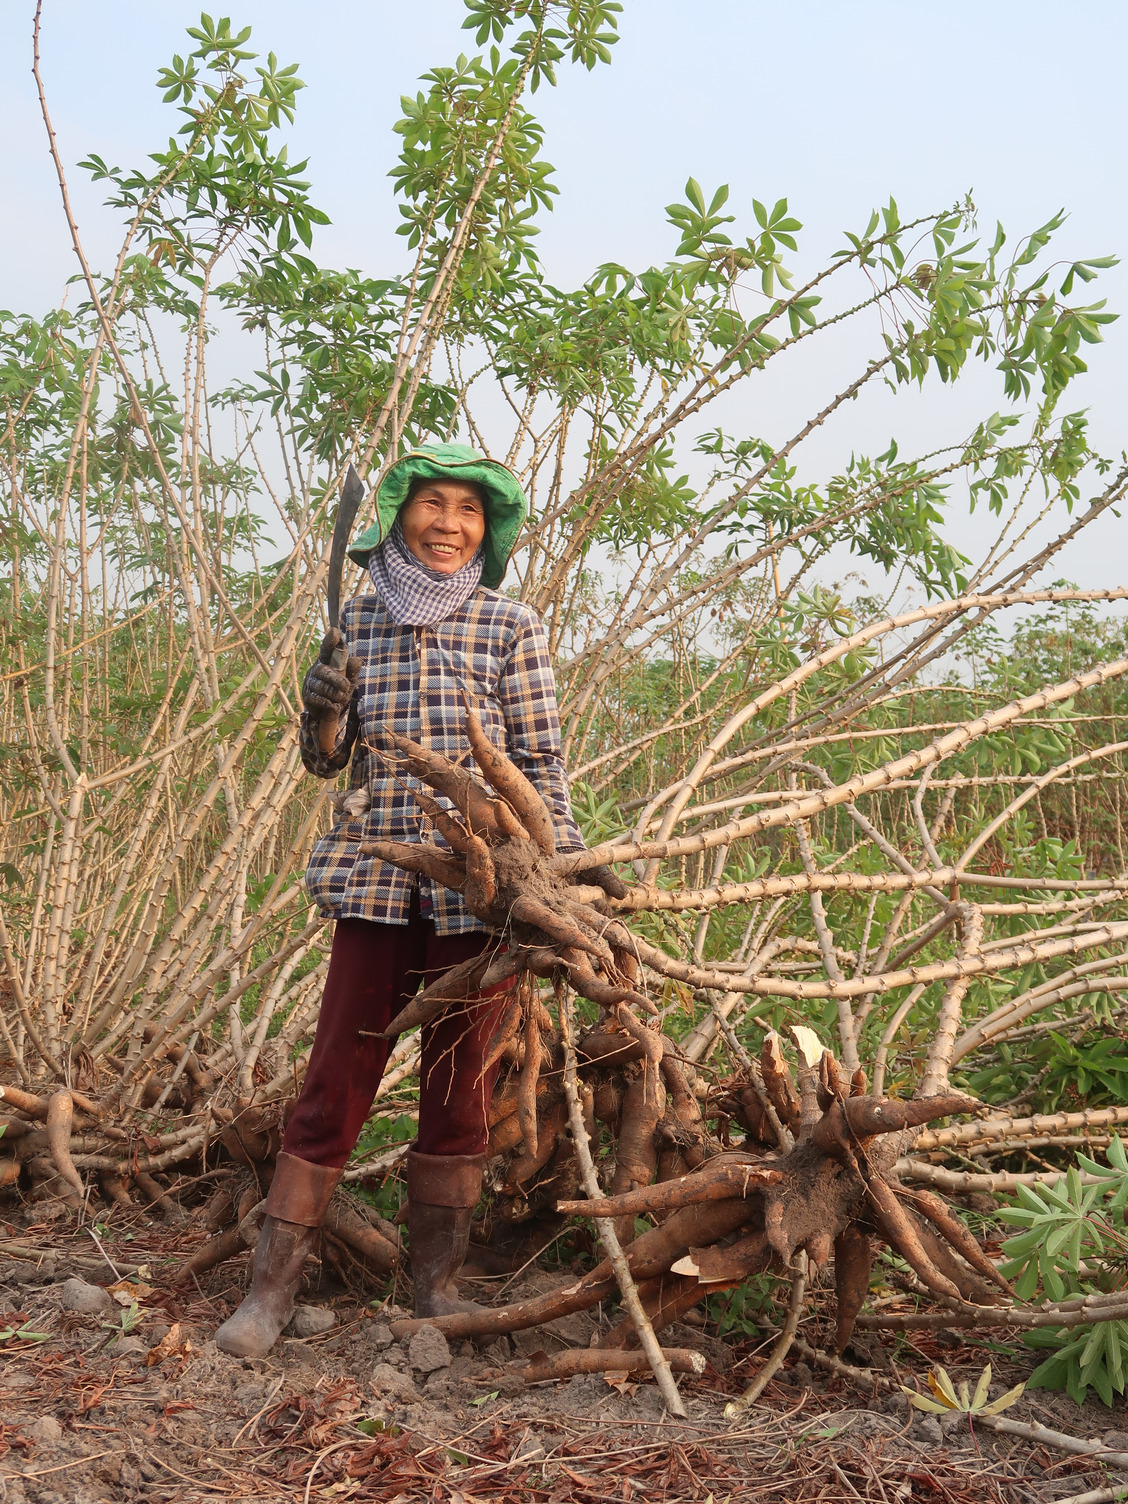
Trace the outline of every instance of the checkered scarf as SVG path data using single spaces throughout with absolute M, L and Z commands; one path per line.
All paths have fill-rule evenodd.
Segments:
M 461 607 L 479 586 L 484 564 L 484 551 L 480 546 L 472 559 L 453 574 L 446 574 L 429 568 L 410 551 L 403 534 L 398 516 L 387 539 L 374 550 L 369 559 L 368 571 L 375 589 L 392 618 L 400 626 L 430 626 L 446 619 Z

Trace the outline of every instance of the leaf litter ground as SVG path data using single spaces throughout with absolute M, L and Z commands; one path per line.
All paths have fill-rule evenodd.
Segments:
M 722 1340 L 691 1325 L 671 1330 L 667 1341 L 701 1349 L 710 1361 L 703 1377 L 680 1379 L 690 1418 L 671 1423 L 654 1386 L 580 1375 L 566 1382 L 526 1387 L 506 1365 L 535 1350 L 589 1345 L 602 1313 L 579 1313 L 543 1330 L 481 1347 L 455 1343 L 448 1363 L 427 1373 L 385 1323 L 391 1313 L 332 1283 L 307 1288 L 305 1298 L 333 1310 L 337 1325 L 316 1337 L 284 1339 L 265 1361 L 243 1361 L 217 1352 L 210 1334 L 241 1297 L 247 1266 L 233 1260 L 189 1292 L 171 1290 L 161 1278 L 190 1252 L 200 1232 L 117 1220 L 101 1251 L 88 1231 L 0 1224 L 0 1346 L 0 1499 L 5 1504 L 77 1504 L 267 1500 L 376 1500 L 393 1504 L 604 1503 L 683 1504 L 879 1500 L 894 1504 L 1048 1504 L 1128 1477 L 1025 1441 L 968 1430 L 967 1421 L 911 1414 L 897 1383 L 923 1388 L 928 1366 L 941 1362 L 954 1377 L 975 1379 L 989 1357 L 1001 1388 L 1022 1378 L 1032 1364 L 1000 1353 L 1000 1334 L 932 1332 L 870 1345 L 871 1360 L 886 1382 L 867 1391 L 799 1361 L 790 1362 L 740 1422 L 725 1422 L 724 1405 L 750 1382 L 769 1349 L 751 1339 Z M 1038 1392 L 1007 1412 L 1125 1448 L 1128 1437 L 1109 1432 L 1119 1417 L 1095 1403 L 1080 1411 L 1061 1396 Z M 88 1315 L 64 1307 L 67 1278 L 117 1289 L 113 1310 Z M 532 1269 L 504 1296 L 533 1295 L 573 1275 Z M 816 1345 L 824 1334 L 814 1317 L 802 1331 Z

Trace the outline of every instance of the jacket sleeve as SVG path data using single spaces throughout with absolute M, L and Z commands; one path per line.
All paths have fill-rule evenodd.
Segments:
M 582 850 L 586 845 L 572 813 L 568 779 L 561 754 L 561 737 L 554 676 L 545 631 L 538 619 L 532 616 L 522 626 L 502 668 L 498 693 L 506 725 L 509 756 L 538 790 L 553 815 L 558 851 Z
M 312 775 L 324 779 L 334 779 L 349 763 L 360 728 L 357 690 L 354 688 L 347 710 L 338 720 L 336 743 L 329 754 L 322 751 L 319 738 L 320 720 L 304 709 L 300 715 L 298 742 L 301 759 L 305 770 Z M 347 607 L 341 610 L 337 625 L 345 640 L 350 653 L 355 651 L 350 633 L 351 623 L 348 618 Z

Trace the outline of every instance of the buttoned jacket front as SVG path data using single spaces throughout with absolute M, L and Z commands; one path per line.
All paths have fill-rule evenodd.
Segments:
M 371 808 L 358 819 L 341 818 L 314 846 L 306 872 L 307 888 L 324 916 L 406 925 L 414 884 L 440 935 L 484 929 L 457 893 L 359 852 L 362 843 L 377 839 L 424 842 L 448 848 L 410 795 L 418 780 L 396 768 L 399 762 L 386 731 L 391 729 L 456 762 L 474 767 L 465 733 L 462 691 L 477 711 L 487 735 L 535 785 L 553 814 L 558 850 L 582 849 L 584 843 L 571 811 L 567 777 L 563 766 L 554 677 L 543 624 L 529 607 L 481 586 L 454 614 L 433 626 L 398 626 L 375 593 L 355 597 L 343 606 L 339 625 L 350 653 L 362 661 L 358 682 L 332 754 L 320 752 L 317 723 L 305 712 L 301 717 L 300 748 L 306 770 L 322 778 L 334 778 L 351 762 L 349 788 L 368 790 Z

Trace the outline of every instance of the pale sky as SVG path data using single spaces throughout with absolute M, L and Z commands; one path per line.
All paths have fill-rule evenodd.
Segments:
M 530 103 L 546 127 L 545 157 L 556 166 L 557 208 L 541 220 L 540 251 L 550 278 L 563 286 L 580 281 L 601 261 L 616 260 L 637 268 L 666 259 L 677 242 L 662 213 L 692 172 L 707 190 L 728 181 L 741 235 L 751 229 L 750 200 L 785 197 L 804 226 L 799 265 L 812 270 L 892 194 L 908 216 L 948 205 L 972 189 L 986 237 L 1000 218 L 1015 239 L 1064 206 L 1071 216 L 1059 239 L 1061 258 L 1128 253 L 1128 209 L 1124 178 L 1128 6 L 1108 0 L 975 0 L 928 6 L 911 0 L 792 0 L 782 7 L 751 0 L 626 0 L 613 63 L 590 74 L 564 65 L 557 90 L 543 88 Z M 319 0 L 244 0 L 211 11 L 255 27 L 251 45 L 297 63 L 305 80 L 290 155 L 309 158 L 315 199 L 334 221 L 314 242 L 319 260 L 386 276 L 406 264 L 388 172 L 398 147 L 390 128 L 421 71 L 475 48 L 458 0 Z M 123 165 L 164 143 L 178 122 L 152 85 L 159 66 L 192 46 L 183 35 L 200 11 L 177 0 L 44 0 L 43 71 L 85 238 L 96 261 L 111 254 L 117 223 L 74 165 L 90 150 Z M 57 302 L 72 265 L 30 74 L 31 0 L 0 3 L 0 175 L 7 212 L 0 240 L 0 307 L 37 313 Z M 860 403 L 818 437 L 809 464 L 837 470 L 854 447 L 877 452 L 894 432 L 911 447 L 939 433 L 955 438 L 1000 403 L 993 377 L 985 374 L 948 393 L 932 382 L 923 393 Z M 1127 320 L 1112 326 L 1067 406 L 1090 408 L 1096 443 L 1114 456 L 1128 443 Z M 852 346 L 840 344 L 817 356 L 825 365 L 734 401 L 708 423 L 772 436 L 802 408 L 811 376 L 832 382 L 854 368 Z M 1110 517 L 1055 570 L 1090 586 L 1121 583 L 1121 523 Z M 1128 309 L 1128 270 L 1121 266 L 1095 284 L 1114 310 Z M 952 516 L 949 535 L 967 553 L 977 550 L 979 520 Z

